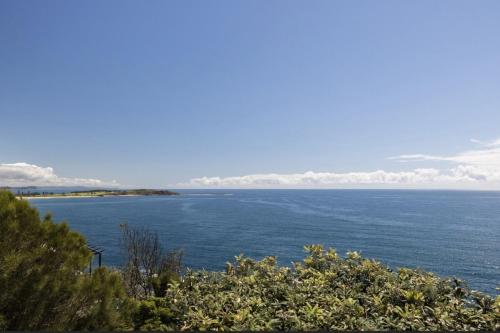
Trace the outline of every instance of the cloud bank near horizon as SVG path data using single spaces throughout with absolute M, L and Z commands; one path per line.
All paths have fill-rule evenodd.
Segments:
M 468 150 L 451 155 L 405 154 L 388 158 L 399 163 L 411 163 L 424 164 L 423 166 L 404 171 L 392 171 L 380 170 L 361 172 L 347 172 L 341 173 L 308 171 L 300 173 L 266 173 L 227 177 L 214 176 L 193 178 L 188 183 L 178 183 L 171 186 L 179 188 L 422 188 L 489 189 L 500 190 L 500 139 L 487 142 L 471 139 L 471 142 L 477 145 L 476 149 Z M 0 164 L 0 186 L 78 186 L 101 187 L 123 187 L 118 182 L 87 178 L 71 178 L 58 176 L 52 167 L 42 167 L 37 165 L 25 163 Z M 440 168 L 424 166 L 429 162 L 446 164 Z
M 418 168 L 411 171 L 391 172 L 380 170 L 368 172 L 354 172 L 344 173 L 307 171 L 303 173 L 287 174 L 256 174 L 232 177 L 206 177 L 194 178 L 187 184 L 178 184 L 182 187 L 214 187 L 237 188 L 291 188 L 296 187 L 315 188 L 348 187 L 352 185 L 374 187 L 374 185 L 381 185 L 391 187 L 428 187 L 433 188 L 438 187 L 469 188 L 475 185 L 483 186 L 500 184 L 500 173 L 491 173 L 472 166 L 460 165 L 447 171 L 443 171 L 433 168 Z
M 485 142 L 472 139 L 471 142 L 480 145 L 478 149 L 465 151 L 454 155 L 446 156 L 438 156 L 423 154 L 406 154 L 388 158 L 402 162 L 448 162 L 455 165 L 444 169 L 430 168 L 416 168 L 410 171 L 399 171 L 395 172 L 380 170 L 365 172 L 350 172 L 344 173 L 307 171 L 303 173 L 283 174 L 275 173 L 246 175 L 231 177 L 201 177 L 192 179 L 187 183 L 177 184 L 182 187 L 241 188 L 324 188 L 347 187 L 399 187 L 422 188 L 487 188 L 500 189 L 500 139 L 489 142 Z
M 78 186 L 101 187 L 116 187 L 120 185 L 114 180 L 109 182 L 90 178 L 73 178 L 61 177 L 54 173 L 54 169 L 51 167 L 41 167 L 33 164 L 23 163 L 12 163 L 10 164 L 0 164 L 0 186 L 9 186 L 13 187 L 18 186 Z

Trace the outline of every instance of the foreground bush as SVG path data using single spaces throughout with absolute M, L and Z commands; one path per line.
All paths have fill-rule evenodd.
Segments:
M 277 267 L 274 257 L 269 257 L 259 262 L 243 257 L 237 257 L 236 262 L 228 265 L 225 273 L 195 272 L 189 271 L 179 283 L 171 285 L 163 298 L 153 298 L 142 302 L 135 315 L 136 329 L 159 330 L 175 329 L 180 330 L 311 330 L 319 329 L 336 330 L 500 330 L 500 296 L 494 300 L 488 296 L 468 290 L 460 281 L 440 279 L 432 274 L 416 270 L 404 269 L 394 272 L 376 261 L 365 259 L 355 252 L 349 253 L 344 260 L 333 250 L 324 251 L 321 246 L 308 246 L 309 256 L 301 263 L 297 263 L 293 268 Z
M 130 227 L 126 224 L 120 225 L 122 233 L 122 237 L 121 241 L 125 259 L 125 264 L 122 270 L 122 278 L 128 295 L 134 299 L 144 299 L 153 296 L 164 296 L 165 291 L 170 283 L 179 280 L 182 272 L 182 251 L 172 251 L 168 252 L 164 250 L 158 233 L 143 227 Z
M 115 329 L 124 327 L 123 315 L 127 303 L 119 274 L 103 268 L 97 270 L 91 275 L 83 273 L 89 262 L 91 255 L 82 236 L 70 230 L 66 224 L 54 224 L 49 216 L 41 220 L 36 209 L 30 207 L 26 201 L 18 200 L 9 192 L 0 190 L 0 329 L 31 330 L 49 329 L 54 330 L 89 329 Z

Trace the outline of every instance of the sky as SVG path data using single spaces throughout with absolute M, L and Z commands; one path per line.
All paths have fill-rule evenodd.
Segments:
M 0 186 L 67 185 L 172 188 L 434 188 L 500 190 L 500 1 L 354 1 L 262 1 L 31 1 L 1 0 L 0 5 Z

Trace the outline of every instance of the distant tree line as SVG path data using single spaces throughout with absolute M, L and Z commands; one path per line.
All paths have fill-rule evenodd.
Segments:
M 55 193 L 53 192 L 44 192 L 46 191 L 40 192 L 33 192 L 29 191 L 25 192 L 21 191 L 17 191 L 17 195 L 20 196 L 39 196 L 52 195 Z

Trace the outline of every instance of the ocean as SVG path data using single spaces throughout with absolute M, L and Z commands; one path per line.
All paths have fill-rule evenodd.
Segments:
M 277 255 L 279 264 L 288 265 L 305 257 L 303 246 L 309 244 L 322 244 L 326 247 L 334 247 L 342 255 L 351 250 L 360 252 L 363 256 L 379 260 L 393 268 L 402 267 L 422 268 L 443 276 L 453 276 L 466 280 L 472 288 L 497 295 L 495 288 L 500 286 L 500 192 L 392 190 L 180 190 L 178 196 L 117 197 L 38 199 L 29 200 L 44 214 L 50 212 L 56 221 L 67 221 L 72 228 L 84 234 L 90 244 L 103 248 L 103 264 L 111 266 L 120 266 L 123 261 L 120 245 L 120 224 L 127 223 L 132 226 L 143 226 L 158 232 L 166 249 L 183 249 L 185 265 L 194 269 L 223 270 L 227 261 L 232 261 L 235 255 L 243 254 L 258 259 L 268 255 Z

